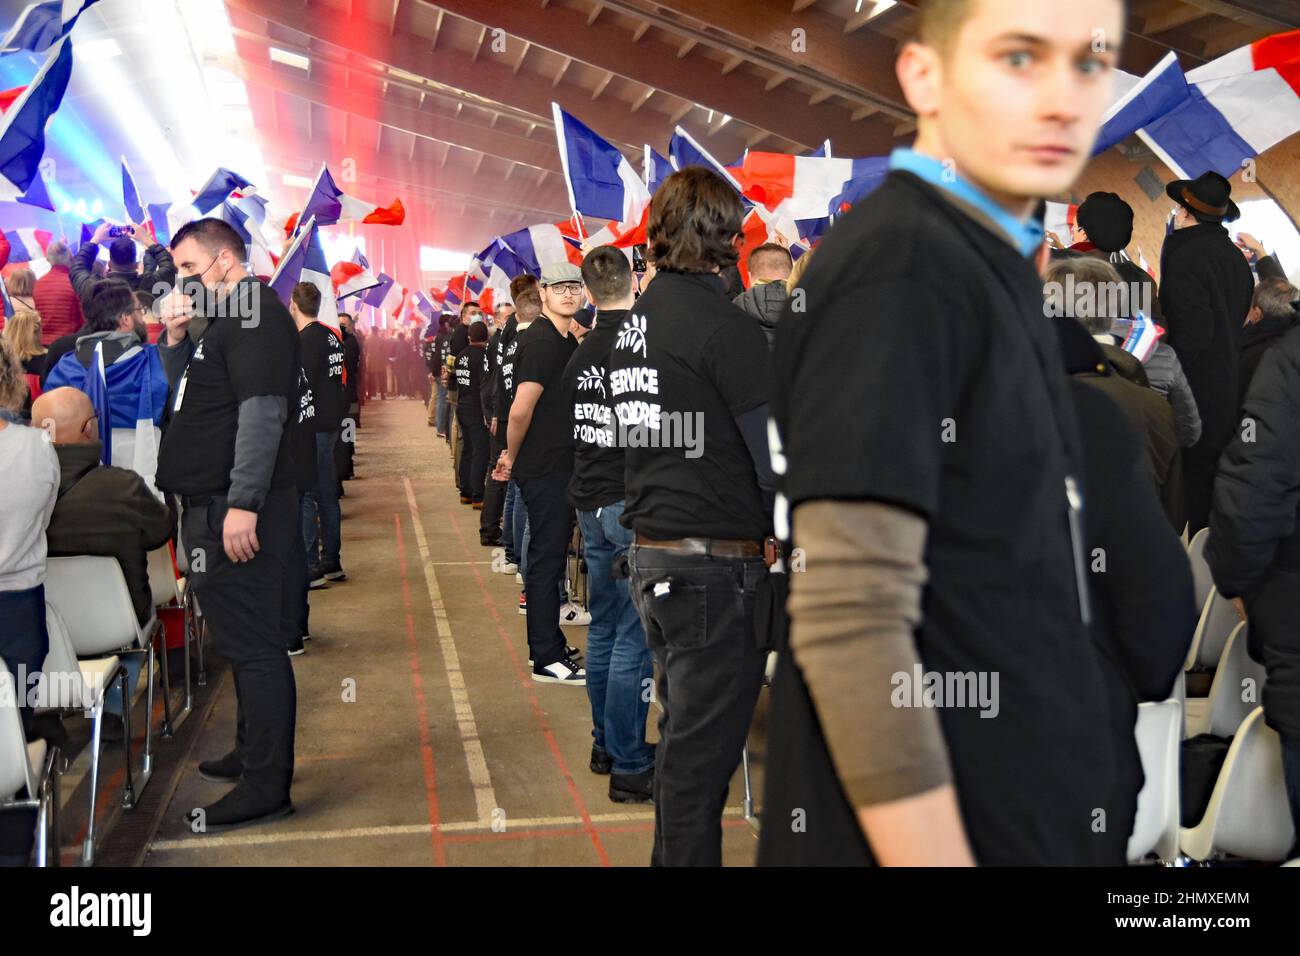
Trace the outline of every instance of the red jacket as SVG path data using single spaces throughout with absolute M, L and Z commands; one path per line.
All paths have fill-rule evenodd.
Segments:
M 79 331 L 85 323 L 79 298 L 71 285 L 69 266 L 52 266 L 48 272 L 36 281 L 32 296 L 41 319 L 41 344 L 47 346 L 59 337 Z

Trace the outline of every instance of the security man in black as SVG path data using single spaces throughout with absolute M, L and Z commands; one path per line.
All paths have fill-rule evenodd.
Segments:
M 200 764 L 200 774 L 236 786 L 214 804 L 193 812 L 192 830 L 209 833 L 291 814 L 296 692 L 285 636 L 299 625 L 300 596 L 292 590 L 293 563 L 304 560 L 293 542 L 300 536 L 294 462 L 286 423 L 300 377 L 299 340 L 290 313 L 271 288 L 244 271 L 245 246 L 238 234 L 220 219 L 201 219 L 180 228 L 170 246 L 181 277 L 181 287 L 164 300 L 160 313 L 168 329 L 159 349 L 170 374 L 182 369 L 171 399 L 169 423 L 159 450 L 158 487 L 180 497 L 183 510 L 180 537 L 190 563 L 191 579 L 213 632 L 232 668 L 238 702 L 236 746 L 227 756 Z
M 740 761 L 762 679 L 765 655 L 756 636 L 754 614 L 758 590 L 767 577 L 763 541 L 771 532 L 772 477 L 766 438 L 770 362 L 766 341 L 758 325 L 725 297 L 719 271 L 736 263 L 735 237 L 740 233 L 744 207 L 730 185 L 703 167 L 688 167 L 665 180 L 654 197 L 649 218 L 650 253 L 658 271 L 618 333 L 608 360 L 606 385 L 618 439 L 626 453 L 626 503 L 621 522 L 636 535 L 629 551 L 631 593 L 659 667 L 658 698 L 662 707 L 653 788 L 656 822 L 652 863 L 673 866 L 721 865 L 721 821 L 730 779 Z
M 460 483 L 462 494 L 469 497 L 474 508 L 482 508 L 488 461 L 489 433 L 483 418 L 481 393 L 487 342 L 487 327 L 482 321 L 475 321 L 468 327 L 468 345 L 455 357 L 453 369 L 459 397 L 456 413 L 459 426 L 464 437 L 465 449 L 460 462 Z

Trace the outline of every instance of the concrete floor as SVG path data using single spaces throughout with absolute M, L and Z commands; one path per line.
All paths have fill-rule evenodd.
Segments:
M 228 672 L 222 676 L 217 698 L 150 846 L 145 865 L 279 865 L 640 866 L 649 864 L 654 808 L 614 804 L 607 797 L 608 778 L 594 776 L 587 767 L 591 741 L 590 710 L 585 691 L 531 681 L 523 619 L 517 612 L 519 589 L 512 576 L 491 572 L 491 553 L 477 542 L 477 513 L 458 503 L 446 444 L 437 440 L 418 401 L 369 402 L 358 434 L 357 479 L 348 483 L 343 508 L 343 563 L 350 580 L 312 594 L 312 635 L 306 654 L 293 660 L 298 689 L 297 761 L 293 792 L 297 813 L 282 821 L 208 837 L 190 833 L 183 815 L 218 798 L 226 788 L 200 779 L 194 764 L 227 752 L 234 737 L 234 693 Z M 724 862 L 752 866 L 757 840 L 741 812 L 742 785 L 737 774 L 724 820 Z M 570 644 L 585 645 L 585 628 L 567 628 Z M 649 739 L 656 739 L 657 710 L 651 707 Z

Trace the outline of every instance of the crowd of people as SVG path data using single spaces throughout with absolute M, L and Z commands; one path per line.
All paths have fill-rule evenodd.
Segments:
M 0 346 L 0 471 L 12 495 L 0 538 L 0 651 L 9 668 L 39 669 L 46 647 L 42 584 L 47 553 L 117 556 L 134 599 L 144 597 L 143 556 L 179 532 L 208 622 L 233 670 L 240 714 L 234 748 L 199 771 L 234 788 L 205 811 L 207 833 L 291 813 L 296 691 L 289 659 L 308 637 L 308 590 L 343 582 L 338 503 L 365 397 L 419 397 L 498 571 L 517 576 L 533 680 L 586 691 L 592 712 L 591 772 L 608 776 L 611 801 L 654 804 L 654 865 L 720 865 L 724 806 L 766 676 L 772 679 L 760 863 L 1123 865 L 1143 777 L 1134 732 L 1137 704 L 1173 696 L 1198 616 L 1184 540 L 1209 527 L 1206 555 L 1217 589 L 1249 623 L 1250 653 L 1265 666 L 1264 719 L 1279 733 L 1290 808 L 1300 832 L 1300 369 L 1299 292 L 1257 238 L 1228 231 L 1238 214 L 1228 180 L 1212 172 L 1168 184 L 1171 215 L 1158 280 L 1128 258 L 1135 213 L 1113 192 L 1089 194 L 1068 238 L 1044 236 L 1042 201 L 1068 191 L 1083 171 L 1107 98 L 1118 51 L 1095 43 L 1098 19 L 1123 36 L 1121 0 L 1082 13 L 932 1 L 922 9 L 920 40 L 899 54 L 899 81 L 919 120 L 915 146 L 894 151 L 885 184 L 840 218 L 812 252 L 764 244 L 739 263 L 745 207 L 730 183 L 700 165 L 673 172 L 653 195 L 643 258 L 606 245 L 518 277 L 491 316 L 472 301 L 415 333 L 323 326 L 317 287 L 299 283 L 287 305 L 245 268 L 245 245 L 226 223 L 206 218 L 180 228 L 169 244 L 114 238 L 106 278 L 90 276 L 99 234 L 73 257 L 54 243 L 46 276 L 10 275 L 11 318 Z M 154 473 L 109 466 L 105 424 L 78 385 L 97 355 L 108 368 L 142 368 L 161 440 Z M 570 558 L 586 569 L 586 608 L 575 601 Z M 645 739 L 652 695 L 660 707 L 657 743 Z M 22 835 L 5 831 L 0 853 L 18 860 Z M 585 651 L 569 643 L 564 627 L 586 625 Z M 58 734 L 27 711 L 29 734 Z

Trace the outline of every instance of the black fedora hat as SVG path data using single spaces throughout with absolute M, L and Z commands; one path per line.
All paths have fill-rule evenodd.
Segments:
M 1230 223 L 1240 217 L 1240 212 L 1236 204 L 1230 199 L 1231 186 L 1228 180 L 1216 172 L 1207 171 L 1194 180 L 1176 180 L 1168 184 L 1166 191 L 1170 198 L 1198 216 Z

